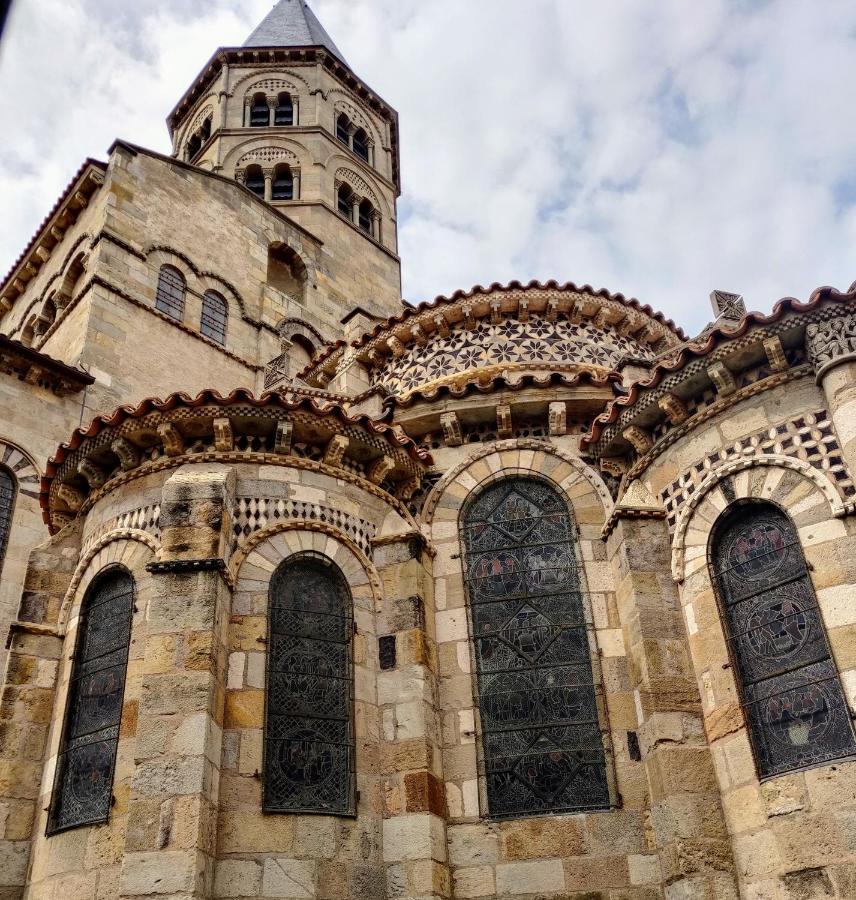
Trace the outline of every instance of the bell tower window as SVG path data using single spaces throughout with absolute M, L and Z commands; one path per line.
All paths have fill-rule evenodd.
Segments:
M 336 136 L 338 140 L 346 146 L 350 146 L 350 122 L 347 116 L 341 113 L 336 120 Z
M 250 127 L 268 127 L 270 123 L 270 108 L 268 104 L 267 98 L 264 93 L 259 93 L 253 96 L 250 112 Z
M 294 196 L 294 182 L 291 170 L 287 165 L 278 165 L 275 170 L 272 187 L 272 200 L 277 201 L 293 200 Z
M 275 126 L 294 126 L 294 106 L 291 97 L 288 93 L 280 93 L 278 96 L 277 105 L 275 111 Z
M 369 200 L 363 200 L 359 206 L 359 227 L 366 232 L 370 234 L 372 233 L 372 222 L 374 214 L 374 209 Z
M 337 204 L 339 213 L 349 219 L 352 217 L 352 211 L 353 193 L 350 187 L 343 183 L 339 188 L 337 194 Z
M 246 173 L 246 187 L 260 198 L 264 198 L 265 190 L 265 181 L 264 174 L 260 166 L 254 165 L 247 168 Z
M 369 145 L 367 133 L 364 129 L 360 128 L 353 134 L 353 149 L 355 154 L 367 162 L 369 161 Z

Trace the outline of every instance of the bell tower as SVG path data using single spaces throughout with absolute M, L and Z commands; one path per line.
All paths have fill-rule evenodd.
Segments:
M 321 241 L 346 306 L 361 305 L 382 316 L 400 310 L 400 271 L 397 253 L 397 202 L 400 186 L 397 113 L 356 76 L 340 50 L 304 0 L 280 0 L 242 46 L 218 50 L 167 118 L 176 159 L 235 181 Z

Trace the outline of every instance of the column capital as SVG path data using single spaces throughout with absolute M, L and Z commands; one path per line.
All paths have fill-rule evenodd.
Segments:
M 856 313 L 849 313 L 824 322 L 810 325 L 806 328 L 806 345 L 810 361 L 814 367 L 818 382 L 831 369 L 842 363 L 856 360 Z

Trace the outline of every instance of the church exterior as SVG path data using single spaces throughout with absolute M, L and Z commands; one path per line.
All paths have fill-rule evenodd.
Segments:
M 745 312 L 740 296 L 713 292 L 715 321 L 696 338 L 636 299 L 569 283 L 490 285 L 413 307 L 402 303 L 395 228 L 400 179 L 397 114 L 355 73 L 303 0 L 281 0 L 243 47 L 218 49 L 170 114 L 171 157 L 117 140 L 106 162 L 86 160 L 0 286 L 0 629 L 6 639 L 0 718 L 0 898 L 36 900 L 178 898 L 614 900 L 790 900 L 856 896 L 856 313 L 856 287 L 778 301 L 770 315 Z

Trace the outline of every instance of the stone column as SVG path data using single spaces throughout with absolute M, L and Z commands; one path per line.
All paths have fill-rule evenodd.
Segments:
M 161 512 L 162 546 L 160 558 L 148 566 L 154 577 L 145 648 L 145 667 L 139 710 L 138 740 L 120 885 L 121 900 L 166 896 L 197 900 L 212 897 L 216 841 L 217 804 L 227 661 L 226 645 L 230 594 L 225 578 L 235 477 L 232 469 L 189 467 L 174 474 L 164 485 Z
M 301 177 L 299 168 L 292 168 L 293 192 L 293 200 L 299 200 L 301 195 Z
M 264 168 L 263 173 L 265 183 L 264 194 L 264 199 L 267 203 L 272 201 L 274 168 Z
M 276 109 L 278 105 L 278 97 L 268 97 L 267 101 L 269 109 L 269 127 L 273 127 L 275 124 L 275 115 Z
M 631 681 L 635 693 L 638 725 L 637 737 L 648 784 L 652 838 L 659 852 L 666 897 L 737 898 L 731 850 L 711 754 L 705 736 L 700 697 L 691 661 L 677 590 L 670 573 L 670 536 L 661 518 L 637 518 L 637 511 L 618 508 L 618 520 L 608 542 L 608 554 L 615 575 L 620 620 L 628 653 Z
M 8 658 L 0 703 L 0 896 L 5 900 L 17 900 L 24 896 L 32 839 L 36 828 L 43 829 L 53 784 L 42 780 L 50 723 L 59 711 L 55 709 L 56 686 L 63 641 L 58 625 L 60 606 L 71 581 L 78 556 L 80 529 L 75 524 L 47 545 L 32 551 L 17 622 L 12 623 L 8 637 Z
M 251 117 L 251 111 L 252 101 L 250 97 L 245 98 L 244 109 L 243 127 L 245 128 L 250 127 Z
M 293 95 L 291 98 L 293 107 L 293 126 L 295 127 L 299 126 L 300 122 L 299 117 L 299 111 L 300 107 L 299 102 L 299 98 Z
M 809 357 L 814 365 L 818 382 L 822 387 L 826 396 L 828 409 L 851 477 L 856 476 L 856 313 L 851 312 L 820 324 L 809 325 L 806 330 L 806 340 Z
M 434 635 L 434 609 L 432 559 L 420 534 L 412 533 L 376 542 L 374 561 L 384 586 L 385 605 L 378 618 L 379 652 L 378 697 L 382 720 L 381 773 L 384 780 L 383 854 L 386 866 L 389 896 L 414 900 L 438 900 L 451 897 L 450 875 L 447 861 L 446 806 L 441 750 L 441 728 L 438 708 L 437 657 Z

